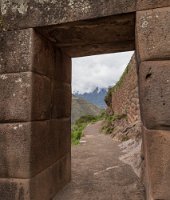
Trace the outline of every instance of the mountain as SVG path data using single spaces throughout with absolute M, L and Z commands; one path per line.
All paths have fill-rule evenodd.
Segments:
M 94 105 L 90 103 L 85 100 L 80 98 L 73 95 L 72 96 L 72 114 L 71 118 L 72 124 L 78 119 L 82 116 L 87 115 L 96 115 L 100 114 L 101 110 L 101 109 Z
M 86 100 L 91 103 L 101 108 L 106 108 L 106 103 L 105 105 L 104 99 L 107 93 L 107 89 L 103 88 L 102 89 L 96 88 L 93 92 L 81 94 L 77 93 L 74 93 L 74 95 L 81 98 Z

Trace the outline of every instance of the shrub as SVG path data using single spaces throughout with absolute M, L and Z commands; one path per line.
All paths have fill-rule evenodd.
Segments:
M 71 137 L 72 144 L 76 145 L 80 143 L 80 140 L 83 134 L 83 131 L 88 124 L 98 122 L 96 121 L 102 120 L 103 116 L 104 118 L 104 113 L 99 114 L 101 115 L 95 116 L 89 115 L 83 116 L 78 119 L 73 126 L 72 130 Z
M 113 132 L 114 128 L 114 123 L 117 119 L 118 120 L 128 117 L 127 116 L 126 114 L 118 115 L 112 114 L 114 115 L 110 115 L 106 113 L 105 114 L 104 121 L 102 129 L 102 132 L 106 134 L 111 134 Z

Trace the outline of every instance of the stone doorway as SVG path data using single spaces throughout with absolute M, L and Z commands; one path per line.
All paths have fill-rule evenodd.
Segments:
M 0 32 L 0 90 L 2 94 L 0 98 L 0 108 L 1 112 L 0 119 L 0 149 L 1 154 L 0 167 L 0 193 L 2 199 L 22 199 L 49 200 L 64 185 L 70 180 L 70 122 L 71 100 L 71 57 L 132 50 L 136 49 L 139 69 L 138 71 L 143 129 L 143 135 L 145 166 L 145 184 L 147 192 L 147 199 L 170 199 L 169 189 L 170 183 L 169 162 L 170 158 L 169 113 L 169 75 L 170 71 L 169 66 L 170 53 L 169 46 L 169 34 L 170 27 L 169 18 L 170 14 L 169 1 L 133 1 L 107 1 L 103 7 L 102 0 L 95 3 L 88 1 L 80 2 L 78 6 L 76 2 L 68 3 L 63 1 L 56 5 L 47 1 L 35 2 L 31 5 L 26 2 L 22 5 L 12 1 L 8 3 L 4 0 L 1 4 Z M 49 8 L 50 12 L 46 13 L 45 8 Z M 57 146 L 54 141 L 60 141 Z

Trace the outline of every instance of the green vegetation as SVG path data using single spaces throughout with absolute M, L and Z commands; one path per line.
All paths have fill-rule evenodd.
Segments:
M 94 123 L 103 119 L 104 114 L 102 112 L 100 115 L 96 116 L 88 115 L 80 117 L 75 123 L 72 129 L 71 138 L 72 144 L 76 145 L 80 143 L 80 140 L 82 136 L 83 132 L 83 131 L 88 124 L 93 123 Z
M 100 114 L 102 110 L 102 109 L 97 107 L 97 106 L 92 104 L 85 100 L 76 96 L 72 95 L 72 112 L 71 119 L 72 125 L 82 116 L 91 115 L 93 116 L 100 115 Z
M 105 114 L 104 119 L 104 123 L 102 128 L 102 132 L 106 134 L 111 134 L 113 132 L 114 128 L 114 123 L 116 120 L 120 120 L 127 117 L 125 114 L 119 115 L 114 115 L 116 114 L 110 115 L 106 113 Z
M 125 114 L 121 115 L 113 115 L 107 114 L 104 110 L 100 115 L 96 116 L 88 115 L 80 117 L 75 123 L 72 128 L 71 138 L 72 144 L 76 145 L 80 143 L 80 140 L 83 134 L 83 130 L 85 129 L 88 124 L 92 124 L 98 121 L 103 120 L 104 124 L 103 122 L 102 132 L 106 134 L 111 134 L 113 132 L 114 128 L 114 121 L 122 119 L 128 117 Z
M 129 71 L 131 65 L 129 64 L 126 68 L 118 82 L 117 82 L 115 86 L 111 87 L 109 87 L 107 95 L 105 97 L 105 101 L 108 106 L 110 106 L 112 97 L 112 93 L 113 93 L 117 91 L 117 89 L 119 89 L 123 82 L 124 78 Z

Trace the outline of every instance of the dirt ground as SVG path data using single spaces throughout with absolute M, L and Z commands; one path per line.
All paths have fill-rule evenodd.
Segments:
M 81 140 L 81 144 L 76 146 L 72 146 L 72 179 L 71 183 L 66 186 L 63 190 L 61 190 L 53 200 L 144 200 L 144 189 L 137 176 L 134 172 L 131 166 L 124 163 L 119 159 L 123 154 L 120 148 L 120 143 L 113 141 L 111 137 L 100 133 L 100 129 L 101 123 L 99 122 L 95 124 L 90 125 L 86 128 L 84 132 L 84 136 Z

